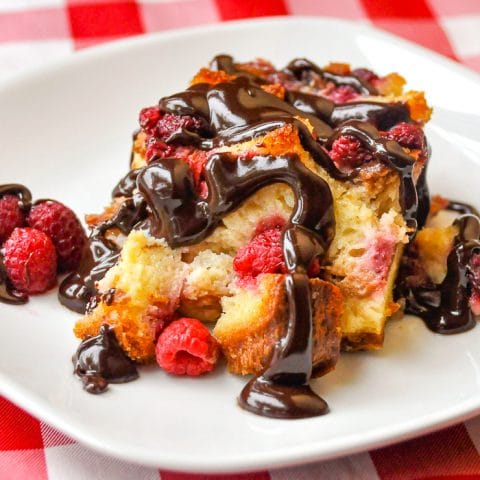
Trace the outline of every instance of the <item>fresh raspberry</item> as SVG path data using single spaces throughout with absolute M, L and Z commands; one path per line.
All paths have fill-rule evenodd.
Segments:
M 370 83 L 378 79 L 379 78 L 377 74 L 370 70 L 365 68 L 356 68 L 358 69 L 354 69 L 351 73 L 358 78 L 366 82 Z
M 8 238 L 15 228 L 23 226 L 25 222 L 25 217 L 23 212 L 19 205 L 19 199 L 14 195 L 8 195 L 8 194 L 0 198 L 0 244 L 4 242 Z
M 425 139 L 424 134 L 420 126 L 413 124 L 403 123 L 399 123 L 387 132 L 386 133 L 386 137 L 397 142 L 403 147 L 414 149 L 420 149 L 424 147 Z
M 28 217 L 27 221 L 30 227 L 37 229 L 47 234 L 52 240 L 55 246 L 58 258 L 58 267 L 60 272 L 73 270 L 78 267 L 86 241 L 85 233 L 79 221 L 74 212 L 64 205 L 55 201 L 43 201 L 33 207 Z
M 205 121 L 202 119 L 190 116 L 180 116 L 167 113 L 157 122 L 156 132 L 156 136 L 163 140 L 167 139 L 170 135 L 183 129 L 192 132 L 199 132 L 205 130 Z
M 156 346 L 156 360 L 160 367 L 169 373 L 176 375 L 182 375 L 197 376 L 212 371 L 219 357 L 220 350 L 217 342 L 206 327 L 197 319 L 184 317 L 170 323 L 162 332 L 158 338 Z
M 373 160 L 373 155 L 365 148 L 364 148 L 359 140 L 352 136 L 346 135 L 338 137 L 333 143 L 330 153 L 330 156 L 338 168 L 349 170 L 369 161 Z
M 146 133 L 151 134 L 154 130 L 157 124 L 160 119 L 161 115 L 159 108 L 156 106 L 148 107 L 144 108 L 140 111 L 139 118 L 139 122 L 140 126 Z
M 360 95 L 354 88 L 349 85 L 342 85 L 333 89 L 328 95 L 335 103 L 345 103 L 349 101 L 354 99 Z
M 471 283 L 472 293 L 470 299 L 470 306 L 472 310 L 475 315 L 480 315 L 480 254 L 474 254 L 469 263 L 469 278 Z
M 241 278 L 249 277 L 253 278 L 263 273 L 286 273 L 286 268 L 283 255 L 283 251 L 281 243 L 282 231 L 282 227 L 275 227 L 266 229 L 254 236 L 248 244 L 238 250 L 233 262 L 234 269 Z
M 174 155 L 175 151 L 175 147 L 168 145 L 162 141 L 152 136 L 147 138 L 146 145 L 146 150 L 145 157 L 147 162 L 150 162 L 154 157 L 161 158 L 166 158 Z
M 7 275 L 15 289 L 29 294 L 40 293 L 45 291 L 54 285 L 56 277 L 57 263 L 57 257 L 54 244 L 48 235 L 41 231 L 36 229 L 35 228 L 15 228 L 12 234 L 5 243 L 4 250 L 4 262 Z

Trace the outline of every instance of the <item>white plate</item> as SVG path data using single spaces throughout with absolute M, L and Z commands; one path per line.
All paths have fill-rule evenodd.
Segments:
M 97 397 L 85 393 L 72 373 L 70 358 L 77 344 L 71 331 L 76 315 L 59 306 L 54 293 L 32 299 L 25 307 L 0 305 L 0 392 L 29 411 L 82 442 L 105 453 L 140 463 L 176 470 L 203 471 L 234 471 L 281 466 L 328 458 L 387 444 L 464 419 L 480 411 L 480 328 L 455 336 L 439 336 L 428 331 L 419 319 L 409 318 L 389 324 L 385 347 L 381 352 L 343 355 L 335 371 L 314 384 L 332 407 L 329 415 L 308 420 L 284 421 L 255 416 L 237 407 L 235 398 L 246 381 L 221 371 L 201 379 L 171 378 L 155 368 L 142 370 L 140 381 L 112 386 L 106 394 Z M 182 89 L 193 73 L 216 53 L 228 52 L 243 60 L 262 55 L 283 67 L 292 57 L 305 56 L 322 64 L 334 59 L 369 66 L 382 73 L 398 70 L 410 80 L 410 87 L 425 90 L 436 111 L 427 131 L 434 150 L 429 176 L 432 191 L 479 205 L 478 190 L 480 179 L 480 80 L 476 75 L 448 60 L 413 45 L 367 27 L 330 19 L 285 18 L 233 23 L 142 37 L 87 51 L 53 67 L 3 85 L 0 89 L 0 184 L 15 181 L 29 185 L 36 198 L 47 197 L 63 200 L 80 214 L 97 211 L 108 202 L 110 189 L 127 169 L 131 136 L 140 107 L 154 103 L 162 96 Z

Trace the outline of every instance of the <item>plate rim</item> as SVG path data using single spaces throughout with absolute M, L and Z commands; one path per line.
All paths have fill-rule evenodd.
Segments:
M 250 453 L 245 460 L 244 455 L 225 455 L 214 461 L 197 456 L 175 455 L 149 451 L 142 453 L 125 449 L 120 451 L 70 426 L 69 422 L 56 415 L 51 407 L 35 400 L 26 390 L 0 372 L 0 394 L 39 419 L 65 433 L 80 443 L 106 455 L 142 465 L 169 470 L 200 473 L 227 473 L 279 468 L 336 458 L 389 445 L 410 439 L 421 434 L 427 434 L 468 419 L 480 413 L 480 393 L 448 407 L 425 416 L 395 424 L 393 432 L 391 426 L 343 436 L 326 444 L 324 440 L 297 447 L 280 447 L 273 452 Z M 316 16 L 276 16 L 223 22 L 139 35 L 109 42 L 80 51 L 33 70 L 17 73 L 0 81 L 0 94 L 12 89 L 21 88 L 23 84 L 40 80 L 66 68 L 147 44 L 172 40 L 179 38 L 251 27 L 306 23 L 321 24 L 333 22 L 350 29 L 355 36 L 363 33 L 413 51 L 477 83 L 480 89 L 480 74 L 452 60 L 426 48 L 369 25 L 334 17 Z

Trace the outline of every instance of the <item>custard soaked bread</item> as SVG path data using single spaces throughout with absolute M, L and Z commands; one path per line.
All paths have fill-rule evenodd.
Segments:
M 102 214 L 88 217 L 97 249 L 100 244 L 104 256 L 87 251 L 83 265 L 95 265 L 94 275 L 85 267 L 62 288 L 66 299 L 72 292 L 89 304 L 85 315 L 74 329 L 79 338 L 97 334 L 101 324 L 113 325 L 120 345 L 132 359 L 146 364 L 154 359 L 156 337 L 163 326 L 178 316 L 191 316 L 210 323 L 232 373 L 259 374 L 290 358 L 289 345 L 304 345 L 302 352 L 308 352 L 310 366 L 302 370 L 305 378 L 334 367 L 342 343 L 345 349 L 376 349 L 382 345 L 385 322 L 399 307 L 392 294 L 402 251 L 428 214 L 428 194 L 424 180 L 429 151 L 422 129 L 431 112 L 420 92 L 403 92 L 404 80 L 397 73 L 381 77 L 366 69 L 351 70 L 346 64 L 331 64 L 321 69 L 307 60 L 297 59 L 280 71 L 264 60 L 236 65 L 230 57 L 221 56 L 196 74 L 188 90 L 161 99 L 159 105 L 141 110 L 140 129 L 134 137 L 131 170 L 115 189 L 113 201 Z

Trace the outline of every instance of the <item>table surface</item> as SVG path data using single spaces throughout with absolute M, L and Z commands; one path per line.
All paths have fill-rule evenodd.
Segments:
M 0 0 L 0 80 L 22 71 L 31 70 L 81 49 L 123 37 L 183 27 L 251 17 L 278 15 L 316 15 L 341 17 L 373 25 L 437 51 L 480 72 L 480 0 L 263 0 L 125 0 Z M 76 479 L 206 480 L 210 479 L 241 480 L 347 479 L 452 479 L 465 480 L 480 479 L 480 417 L 435 433 L 389 447 L 317 464 L 274 471 L 224 476 L 181 474 L 134 465 L 101 455 L 79 444 L 0 397 L 0 480 L 46 479 L 53 480 Z

